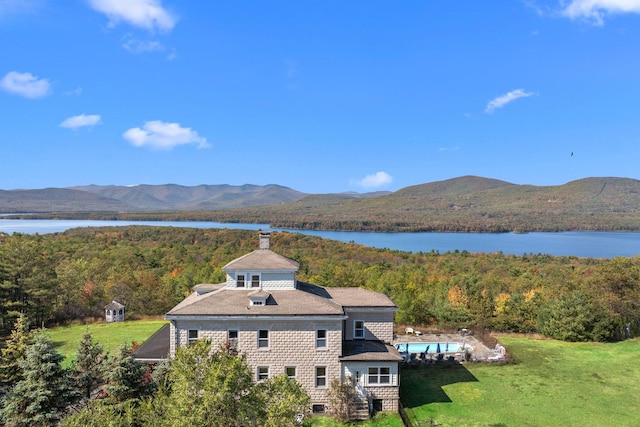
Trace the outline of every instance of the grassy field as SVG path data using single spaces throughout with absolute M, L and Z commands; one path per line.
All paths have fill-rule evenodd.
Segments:
M 417 421 L 415 426 L 428 426 L 431 420 L 441 426 L 640 426 L 640 371 L 637 367 L 637 359 L 640 355 L 640 339 L 612 344 L 590 343 L 572 343 L 516 337 L 504 337 L 500 340 L 514 357 L 515 363 L 506 365 L 490 364 L 472 364 L 454 367 L 432 367 L 421 369 L 407 369 L 402 372 L 401 399 L 410 417 Z
M 74 356 L 81 338 L 87 332 L 91 334 L 94 341 L 101 343 L 106 351 L 113 353 L 118 346 L 126 342 L 131 343 L 135 342 L 139 344 L 143 342 L 162 326 L 168 322 L 164 320 L 140 320 L 136 321 L 129 321 L 114 323 L 99 323 L 83 325 L 73 325 L 47 330 L 47 333 L 53 342 L 59 352 L 65 356 L 64 366 L 69 366 Z
M 503 337 L 499 340 L 506 346 L 515 361 L 510 364 L 469 364 L 462 366 L 429 366 L 402 370 L 401 399 L 407 413 L 417 427 L 435 425 L 442 426 L 490 426 L 494 427 L 527 426 L 640 426 L 640 373 L 636 359 L 640 357 L 640 338 L 613 344 L 589 343 L 569 343 L 520 337 Z M 88 332 L 111 353 L 123 342 L 143 342 L 166 322 L 162 320 L 144 320 L 110 324 L 75 325 L 46 331 L 65 357 L 65 366 L 70 363 L 82 334 Z M 402 422 L 397 414 L 386 414 L 366 423 L 353 424 L 362 427 L 402 427 Z M 324 417 L 319 417 L 306 424 L 315 427 L 336 427 L 344 425 Z

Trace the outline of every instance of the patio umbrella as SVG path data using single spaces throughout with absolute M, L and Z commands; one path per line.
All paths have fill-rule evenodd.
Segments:
M 441 353 L 440 343 L 437 343 L 436 353 L 437 351 L 437 353 Z
M 445 352 L 448 352 L 448 349 L 449 345 L 448 340 L 446 343 Z

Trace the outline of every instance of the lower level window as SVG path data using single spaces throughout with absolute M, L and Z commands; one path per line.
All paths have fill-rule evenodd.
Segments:
M 287 366 L 289 367 L 285 367 L 285 373 L 290 380 L 295 380 L 296 378 L 296 367 L 294 366 Z
M 313 404 L 312 407 L 312 412 L 316 414 L 323 413 L 325 413 L 325 405 L 323 404 Z
M 316 366 L 316 387 L 325 387 L 327 384 L 327 374 L 326 367 L 322 366 L 318 366 L 317 368 Z
M 261 381 L 265 380 L 269 378 L 269 367 L 267 366 L 259 366 L 257 369 L 257 381 Z
M 198 330 L 193 329 L 189 329 L 191 330 L 188 330 L 188 345 L 190 345 L 194 343 L 198 340 Z
M 390 384 L 390 367 L 369 367 L 368 372 L 368 384 Z

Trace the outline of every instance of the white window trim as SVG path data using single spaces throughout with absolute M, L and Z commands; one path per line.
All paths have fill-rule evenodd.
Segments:
M 270 369 L 269 366 L 261 365 L 262 366 L 257 366 L 256 370 L 257 374 L 257 376 L 256 378 L 258 382 L 263 381 L 267 379 L 269 379 L 269 373 Z M 261 373 L 261 369 L 266 369 L 266 374 L 265 373 Z M 266 375 L 264 378 L 261 378 L 261 375 Z
M 245 273 L 236 273 L 235 276 L 235 287 L 238 288 L 242 289 L 246 288 L 247 280 L 247 274 Z M 243 284 L 241 287 L 239 284 L 239 276 L 243 276 Z
M 366 335 L 366 331 L 365 324 L 364 320 L 354 320 L 353 334 L 353 338 L 356 339 L 360 340 L 361 339 L 365 339 Z M 362 328 L 358 328 L 357 326 L 358 322 L 362 322 Z M 356 332 L 361 330 L 363 335 L 359 336 Z
M 328 329 L 327 329 L 321 328 L 323 329 L 316 329 L 315 338 L 315 348 L 318 350 L 328 350 Z M 318 334 L 319 334 L 320 331 L 324 331 L 324 338 L 319 338 Z M 319 341 L 324 341 L 324 346 L 319 345 Z
M 268 329 L 259 329 L 257 332 L 257 346 L 258 350 L 263 350 L 261 351 L 269 350 L 270 346 L 270 330 Z M 261 331 L 265 331 L 267 332 L 267 336 L 266 338 L 262 338 L 260 337 L 260 333 Z M 266 340 L 266 346 L 260 346 L 261 339 L 262 340 Z
M 262 289 L 262 275 L 258 272 L 254 273 L 246 272 L 235 272 L 235 288 L 240 289 Z M 253 277 L 258 276 L 258 287 L 252 287 L 253 281 Z M 240 287 L 238 277 L 243 276 L 244 284 Z
M 324 388 L 328 387 L 328 371 L 327 366 L 320 365 L 322 366 L 315 366 L 314 370 L 315 376 L 315 387 L 318 388 Z M 318 369 L 320 368 L 324 368 L 324 375 L 320 376 L 318 374 Z M 322 385 L 318 385 L 318 380 L 322 378 L 323 380 L 324 378 L 324 384 Z
M 231 348 L 237 348 L 239 341 L 239 330 L 237 329 L 228 329 L 227 332 L 227 340 Z M 233 339 L 230 336 L 231 332 L 235 332 L 237 338 Z
M 198 329 L 187 329 L 187 346 L 194 344 L 196 341 L 200 339 L 200 330 Z M 196 338 L 191 338 L 190 336 L 192 331 L 194 331 L 196 334 Z
M 388 386 L 392 386 L 394 381 L 394 374 L 390 366 L 377 365 L 367 366 L 366 376 L 367 386 L 382 386 L 380 387 Z M 388 377 L 388 382 L 381 382 L 383 377 Z M 387 369 L 388 373 L 383 374 L 381 369 Z M 372 377 L 376 377 L 376 382 L 371 382 Z M 370 370 L 375 369 L 377 373 L 371 373 Z
M 297 366 L 296 366 L 288 365 L 290 366 L 285 366 L 284 371 L 285 375 L 290 379 L 288 380 L 296 380 L 297 378 Z M 289 369 L 293 369 L 294 371 L 294 375 L 292 376 L 286 371 Z

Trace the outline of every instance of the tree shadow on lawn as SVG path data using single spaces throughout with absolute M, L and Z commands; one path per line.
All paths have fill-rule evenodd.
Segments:
M 464 365 L 457 363 L 451 364 L 421 365 L 410 367 L 402 367 L 401 372 L 400 400 L 405 408 L 413 408 L 432 403 L 450 403 L 452 401 L 443 389 L 444 386 L 462 382 L 478 382 L 477 378 L 467 370 Z

